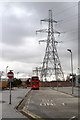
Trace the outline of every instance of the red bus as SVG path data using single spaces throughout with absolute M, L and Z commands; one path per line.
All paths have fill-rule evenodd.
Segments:
M 32 76 L 31 79 L 31 89 L 39 89 L 39 77 L 37 76 Z

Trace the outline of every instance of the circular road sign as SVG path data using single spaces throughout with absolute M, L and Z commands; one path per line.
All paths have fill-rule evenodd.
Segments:
M 11 79 L 12 78 L 14 77 L 14 73 L 12 72 L 8 72 L 7 75 L 7 77 Z

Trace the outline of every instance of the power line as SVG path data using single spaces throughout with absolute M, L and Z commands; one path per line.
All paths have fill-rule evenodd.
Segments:
M 66 32 L 69 34 L 74 33 L 78 33 L 78 31 L 71 31 L 73 32 L 69 31 L 71 32 Z
M 57 25 L 60 24 L 62 23 L 60 22 L 65 23 L 66 23 L 70 21 L 77 20 L 75 18 L 77 17 L 78 19 L 78 14 L 75 14 L 75 15 L 67 17 L 67 18 L 60 20 L 59 19 L 60 23 L 59 21 Z M 71 17 L 72 19 L 70 19 Z M 74 18 L 75 19 L 73 19 L 73 18 Z M 68 19 L 69 19 L 69 20 L 68 21 Z
M 69 41 L 70 40 L 71 41 L 72 40 L 76 40 L 77 39 L 78 41 L 78 35 L 76 38 L 70 37 L 71 38 L 67 37 L 63 37 L 59 39 L 64 41 L 63 42 L 63 43 Z M 73 33 L 78 33 L 76 31 Z M 66 41 L 66 40 L 67 40 L 68 41 Z
M 68 40 L 66 41 L 67 40 L 63 41 L 63 43 L 68 42 L 71 41 L 69 42 L 76 40 L 76 38 L 72 39 L 74 38 L 70 39 L 66 39 Z M 78 41 L 78 38 L 77 39 Z
M 57 26 L 59 28 L 65 29 L 67 31 L 62 32 L 65 33 L 69 33 L 77 31 L 78 29 L 78 21 L 74 22 L 77 23 L 75 25 L 77 26 L 73 28 L 76 28 L 74 29 L 73 30 L 72 21 L 71 24 L 67 25 L 67 23 L 66 25 L 65 28 L 63 23 Z M 64 22 L 66 23 L 68 22 Z M 61 26 L 62 27 L 60 27 L 60 26 Z M 67 26 L 67 29 L 66 28 Z M 72 28 L 72 29 L 71 30 L 71 28 Z M 76 31 L 74 31 L 74 30 L 75 30 Z
M 74 5 L 74 6 L 69 7 L 57 13 L 56 13 L 55 17 L 65 12 L 66 11 L 71 10 L 69 9 L 73 8 L 77 6 L 78 8 L 78 5 Z

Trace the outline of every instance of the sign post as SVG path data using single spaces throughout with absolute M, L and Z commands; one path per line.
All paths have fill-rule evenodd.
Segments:
M 10 87 L 10 99 L 9 104 L 11 104 L 11 83 L 14 76 L 14 74 L 11 69 L 10 72 L 7 73 L 8 79 L 9 77 Z

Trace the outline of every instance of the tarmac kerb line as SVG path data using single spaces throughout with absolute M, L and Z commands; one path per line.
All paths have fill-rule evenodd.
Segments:
M 53 90 L 65 95 L 72 97 L 77 97 L 75 96 L 74 96 L 68 93 L 61 91 L 57 91 L 59 90 L 51 89 Z

